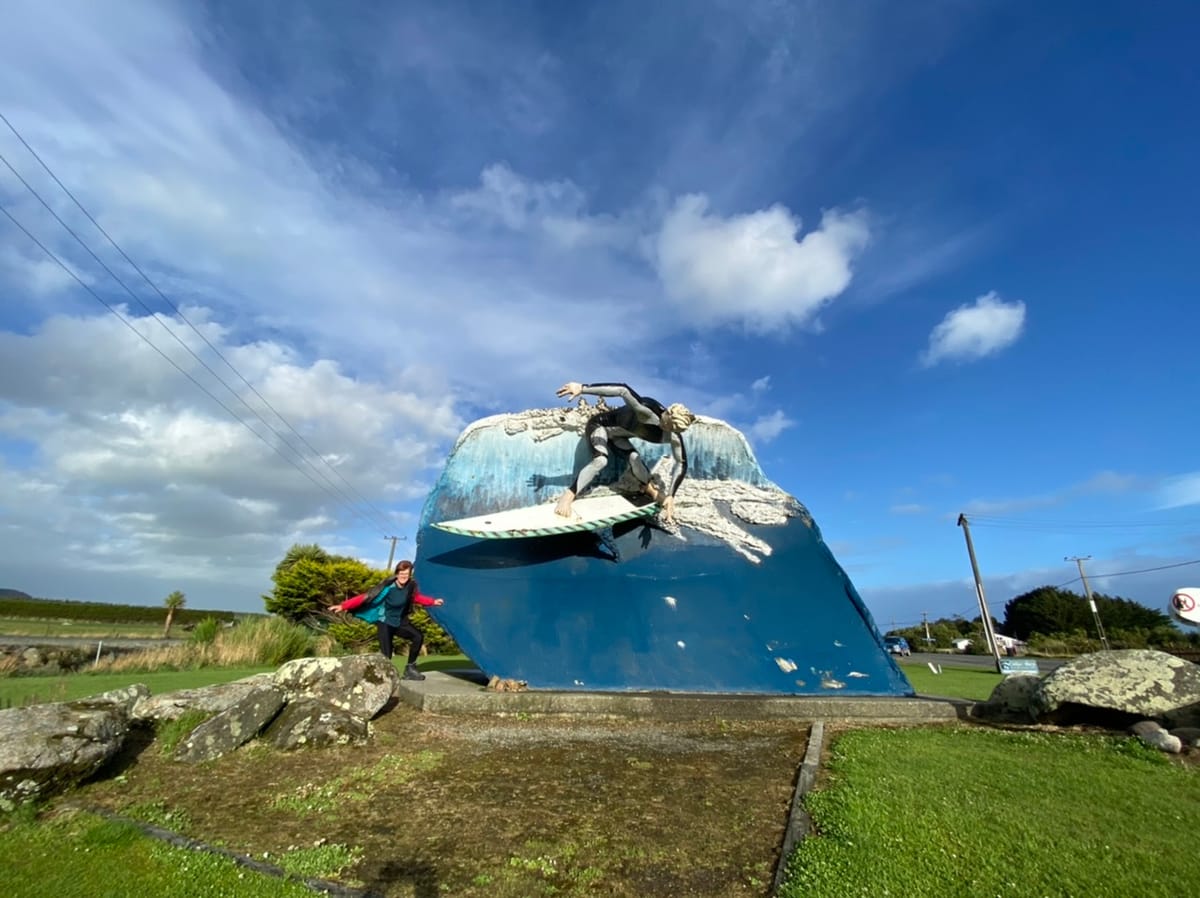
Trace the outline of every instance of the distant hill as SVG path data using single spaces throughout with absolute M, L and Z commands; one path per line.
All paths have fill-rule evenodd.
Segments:
M 9 588 L 0 588 L 0 598 L 17 598 L 30 599 L 34 597 L 20 590 Z

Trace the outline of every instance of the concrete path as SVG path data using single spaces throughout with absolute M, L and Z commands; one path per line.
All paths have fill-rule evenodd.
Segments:
M 924 697 L 798 696 L 649 692 L 604 692 L 529 690 L 517 692 L 489 691 L 478 670 L 427 672 L 425 681 L 401 681 L 400 700 L 419 710 L 433 713 L 602 715 L 626 717 L 652 717 L 674 720 L 706 718 L 753 719 L 793 718 L 807 720 L 914 723 L 951 721 L 965 717 L 972 703 L 960 700 Z

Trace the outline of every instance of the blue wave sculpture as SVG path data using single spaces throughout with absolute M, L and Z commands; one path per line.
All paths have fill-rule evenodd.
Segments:
M 434 523 L 555 500 L 590 454 L 580 437 L 591 409 L 583 401 L 578 407 L 534 410 L 478 420 L 461 434 L 425 504 L 418 533 L 416 565 L 423 592 L 447 599 L 435 614 L 469 656 L 489 675 L 526 681 L 534 689 L 910 696 L 914 690 L 886 650 L 872 617 L 803 506 L 765 477 L 742 433 L 723 422 L 702 417 L 685 432 L 690 467 L 677 496 L 674 527 L 645 517 L 599 531 L 519 539 L 478 539 L 441 531 Z M 622 488 L 615 462 L 610 462 L 591 494 Z M 661 446 L 634 442 L 650 467 L 670 464 Z

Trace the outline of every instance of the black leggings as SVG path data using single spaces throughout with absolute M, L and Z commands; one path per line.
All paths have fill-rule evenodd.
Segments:
M 409 619 L 405 618 L 396 626 L 390 625 L 383 620 L 377 621 L 377 631 L 382 654 L 387 658 L 391 659 L 393 655 L 393 641 L 396 636 L 408 641 L 409 645 L 408 664 L 415 663 L 420 651 L 424 638 L 423 634 Z

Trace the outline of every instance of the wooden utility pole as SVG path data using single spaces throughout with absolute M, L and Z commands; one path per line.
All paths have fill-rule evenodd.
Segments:
M 999 651 L 986 601 L 983 583 L 979 570 L 967 519 L 965 514 L 960 514 L 957 522 L 963 529 L 976 587 L 977 596 L 981 613 L 981 621 L 985 638 L 996 665 L 997 672 L 1000 672 L 1000 656 Z
M 1089 560 L 1092 556 L 1066 556 L 1063 560 L 1076 562 L 1085 591 L 1096 626 L 1100 642 L 1104 650 L 1109 650 L 1110 648 L 1092 591 L 1084 569 L 1084 561 Z
M 403 536 L 385 536 L 384 538 L 391 541 L 391 548 L 390 548 L 388 561 L 386 567 L 388 571 L 392 570 L 396 544 L 398 540 L 407 539 Z

